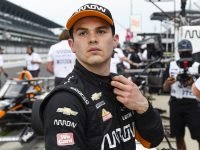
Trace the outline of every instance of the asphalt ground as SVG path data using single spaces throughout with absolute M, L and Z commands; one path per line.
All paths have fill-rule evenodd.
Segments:
M 0 143 L 0 150 L 44 150 L 44 138 L 42 137 L 37 136 L 27 143 L 22 144 L 18 142 L 10 142 Z M 169 122 L 167 118 L 169 117 L 169 107 L 168 105 L 169 95 L 159 95 L 155 94 L 150 96 L 153 97 L 154 101 L 153 99 L 151 102 L 155 108 L 158 108 L 166 111 L 167 112 L 161 115 L 164 116 L 162 120 L 164 125 L 169 125 Z M 185 139 L 188 150 L 198 150 L 198 146 L 197 142 L 191 139 L 188 129 L 186 127 L 186 132 Z M 164 138 L 162 142 L 157 148 L 157 150 L 161 150 L 164 148 L 169 148 L 169 144 L 167 142 L 168 139 L 170 143 L 173 148 L 176 148 L 175 143 L 175 139 L 171 138 L 167 138 L 167 140 L 165 139 Z M 7 72 L 9 76 L 8 78 L 13 78 L 17 76 L 18 72 L 22 71 L 22 67 L 17 67 L 15 68 L 10 68 L 6 69 Z M 41 67 L 40 77 L 48 77 L 52 75 L 48 73 L 45 68 L 45 67 L 44 63 Z M 2 84 L 3 83 L 4 83 L 6 79 L 5 77 L 1 75 Z M 137 149 L 140 150 L 145 150 L 143 149 Z

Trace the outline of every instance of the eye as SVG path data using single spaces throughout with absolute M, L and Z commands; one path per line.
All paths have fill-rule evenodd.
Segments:
M 85 31 L 79 31 L 78 34 L 78 36 L 84 36 L 88 33 Z
M 97 31 L 99 32 L 97 33 L 101 34 L 105 34 L 107 32 L 105 30 L 101 29 Z

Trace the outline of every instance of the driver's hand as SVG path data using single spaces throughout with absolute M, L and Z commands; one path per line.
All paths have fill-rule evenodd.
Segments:
M 135 110 L 137 113 L 141 114 L 147 111 L 149 104 L 147 100 L 142 94 L 139 89 L 138 86 L 129 79 L 128 79 L 121 75 L 120 75 L 112 78 L 111 84 L 114 88 L 114 91 L 113 91 L 116 95 L 116 99 L 121 103 L 127 108 L 131 110 Z

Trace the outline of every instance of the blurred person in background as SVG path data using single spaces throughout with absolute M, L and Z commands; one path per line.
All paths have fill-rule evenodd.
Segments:
M 110 68 L 112 73 L 114 73 L 123 74 L 125 69 L 130 69 L 130 63 L 128 58 L 124 53 L 123 49 L 121 47 L 120 43 L 118 43 L 116 48 L 114 48 L 113 53 L 111 60 L 111 64 Z M 119 36 L 120 35 L 116 34 L 116 37 L 119 38 Z
M 148 59 L 147 48 L 147 44 L 142 44 L 144 45 L 141 45 L 139 52 L 138 50 L 138 55 L 141 61 L 145 63 L 145 61 L 146 63 Z
M 128 59 L 127 60 L 130 65 L 130 69 L 136 69 L 140 68 L 140 67 L 142 64 L 142 62 L 137 52 L 137 50 L 135 46 L 131 45 L 130 44 L 127 48 L 129 52 L 128 57 Z
M 34 52 L 33 47 L 29 46 L 26 51 L 27 53 L 26 58 L 25 56 L 27 70 L 30 71 L 31 75 L 34 77 L 38 77 L 39 75 L 40 69 L 40 65 L 42 62 L 40 55 L 38 53 Z
M 169 108 L 170 112 L 170 124 L 171 136 L 176 138 L 176 142 L 177 150 L 186 150 L 186 144 L 184 139 L 185 133 L 185 127 L 187 126 L 188 127 L 191 134 L 192 139 L 193 139 L 197 140 L 200 150 L 200 118 L 199 120 L 200 112 L 200 104 L 195 97 L 192 92 L 191 87 L 194 81 L 193 79 L 193 75 L 195 75 L 199 73 L 200 69 L 200 64 L 197 62 L 192 61 L 188 61 L 188 60 L 192 60 L 192 45 L 190 41 L 188 40 L 181 40 L 178 44 L 178 50 L 180 58 L 180 59 L 176 61 L 171 61 L 170 64 L 165 71 L 163 79 L 164 79 L 163 90 L 166 92 L 170 92 Z
M 110 68 L 110 72 L 118 74 L 116 73 L 120 73 L 117 67 L 118 64 L 122 62 L 121 61 L 120 58 L 116 57 L 114 57 L 116 52 L 113 50 L 113 54 L 111 58 Z M 122 65 L 123 68 L 121 69 L 124 69 L 124 66 Z
M 5 70 L 4 67 L 3 53 L 3 49 L 4 50 L 1 46 L 0 49 L 0 75 L 2 72 L 7 79 L 8 75 Z
M 127 66 L 126 62 L 123 61 L 126 59 L 126 56 L 125 56 L 121 47 L 120 43 L 118 43 L 116 48 L 114 48 L 113 53 L 111 60 L 111 64 L 110 68 L 112 73 L 115 73 L 122 74 L 125 68 L 126 70 Z M 116 35 L 119 39 L 119 35 L 116 34 Z
M 63 30 L 59 37 L 59 42 L 51 46 L 49 51 L 48 54 L 48 60 L 46 68 L 48 72 L 54 74 L 55 78 L 55 86 L 59 85 L 72 70 L 73 70 L 76 58 L 74 53 L 72 53 L 71 49 L 68 44 L 68 40 L 70 36 L 69 37 L 69 33 L 67 30 Z
M 199 101 L 200 101 L 200 76 L 192 85 L 192 91 L 195 96 L 196 96 Z

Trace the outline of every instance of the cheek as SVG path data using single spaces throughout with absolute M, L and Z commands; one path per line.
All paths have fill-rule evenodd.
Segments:
M 106 45 L 105 46 L 110 48 L 111 46 L 112 48 L 114 43 L 113 40 L 114 39 L 108 38 L 106 40 L 105 38 L 102 42 Z
M 82 46 L 81 42 L 80 42 L 76 40 L 74 40 L 73 47 L 73 51 L 76 52 L 78 51 L 76 50 L 79 50 Z
M 112 53 L 114 49 L 115 47 L 116 49 L 115 42 L 113 40 L 109 40 L 111 41 L 107 43 L 109 48 L 109 51 Z
M 85 49 L 83 44 L 80 43 L 82 42 L 77 42 L 79 43 L 74 43 L 73 49 L 74 53 L 78 56 L 76 57 L 80 57 L 79 58 L 84 56 L 85 55 L 84 52 Z

